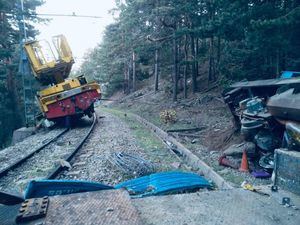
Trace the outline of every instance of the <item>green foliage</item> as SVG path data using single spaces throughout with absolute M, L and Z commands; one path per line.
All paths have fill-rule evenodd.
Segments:
M 195 65 L 198 80 L 203 80 L 199 76 L 206 76 L 208 81 L 213 82 L 217 79 L 222 81 L 227 80 L 255 79 L 274 78 L 283 70 L 300 70 L 300 2 L 295 0 L 277 0 L 271 1 L 241 0 L 235 1 L 220 0 L 118 0 L 115 11 L 120 15 L 114 24 L 109 25 L 106 29 L 104 38 L 101 44 L 88 54 L 81 71 L 92 75 L 100 81 L 105 82 L 110 93 L 121 88 L 132 79 L 132 52 L 136 54 L 136 69 L 137 79 L 141 80 L 150 77 L 154 74 L 154 63 L 155 49 L 159 49 L 159 67 L 160 77 L 165 77 L 174 83 L 174 79 L 171 75 L 174 66 L 172 41 L 175 36 L 177 40 L 178 57 L 176 66 L 180 69 L 179 80 L 184 78 L 181 67 L 187 67 L 187 73 L 192 74 L 193 66 Z
M 19 58 L 19 46 L 21 34 L 19 27 L 19 19 L 21 18 L 20 9 L 20 0 L 1 0 L 0 3 L 0 148 L 9 143 L 10 138 L 13 130 L 21 126 L 22 120 L 22 103 L 20 98 L 22 87 L 20 82 L 22 81 L 21 77 L 17 74 Z M 24 0 L 24 9 L 25 25 L 28 37 L 29 38 L 33 38 L 37 33 L 33 26 L 33 23 L 41 21 L 36 15 L 35 12 L 36 7 L 41 5 L 44 2 L 41 0 Z

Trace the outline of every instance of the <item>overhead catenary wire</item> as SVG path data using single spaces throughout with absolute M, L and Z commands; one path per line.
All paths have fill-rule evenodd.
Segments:
M 73 17 L 84 18 L 89 18 L 100 19 L 104 18 L 99 16 L 85 15 L 78 15 L 73 12 L 72 14 L 59 14 L 43 13 L 39 13 L 35 14 L 38 16 L 53 17 Z
M 72 14 L 67 14 L 45 13 L 39 13 L 29 14 L 22 12 L 20 12 L 20 16 L 21 15 L 23 20 L 25 21 L 25 18 L 28 17 L 34 16 L 49 17 L 65 17 L 82 18 L 86 18 L 99 19 L 103 19 L 104 17 L 92 15 L 78 15 L 73 12 Z M 13 16 L 13 14 L 9 12 L 1 11 L 0 12 L 1 17 L 5 16 L 3 15 L 9 16 Z

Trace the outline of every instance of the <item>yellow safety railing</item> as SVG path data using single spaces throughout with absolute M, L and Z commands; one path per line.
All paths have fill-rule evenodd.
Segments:
M 68 63 L 72 61 L 73 61 L 73 57 L 71 49 L 68 44 L 67 40 L 66 40 L 65 36 L 61 35 L 57 35 L 59 36 L 54 36 L 52 39 L 52 41 L 58 53 L 60 60 L 64 61 L 64 62 Z

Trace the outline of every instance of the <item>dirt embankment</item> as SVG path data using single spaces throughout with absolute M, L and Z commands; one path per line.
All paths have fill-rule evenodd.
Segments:
M 201 93 L 191 94 L 184 100 L 180 94 L 177 102 L 173 102 L 170 94 L 163 90 L 161 90 L 155 93 L 151 87 L 147 87 L 127 96 L 122 95 L 119 93 L 112 97 L 112 99 L 119 99 L 113 102 L 110 106 L 129 111 L 141 115 L 155 124 L 161 127 L 165 130 L 200 127 L 201 131 L 194 133 L 195 137 L 199 137 L 199 141 L 210 150 L 222 150 L 232 142 L 237 136 L 232 134 L 234 131 L 230 112 L 227 108 L 222 99 L 221 93 L 222 89 L 220 88 L 216 88 L 210 91 Z M 167 109 L 172 109 L 176 111 L 176 123 L 172 123 L 166 124 L 162 123 L 159 117 L 160 112 Z M 188 140 L 187 138 L 183 138 L 183 140 Z M 179 134 L 182 138 L 183 134 Z M 190 135 L 191 138 L 194 135 Z
M 108 103 L 108 107 L 116 108 L 125 111 L 135 113 L 141 116 L 166 131 L 171 130 L 182 129 L 199 128 L 199 131 L 181 132 L 171 132 L 171 134 L 188 148 L 195 154 L 222 175 L 229 181 L 239 186 L 243 180 L 247 180 L 256 184 L 262 184 L 269 183 L 269 180 L 265 181 L 255 179 L 248 174 L 242 174 L 232 169 L 223 167 L 218 165 L 218 159 L 226 148 L 233 144 L 241 143 L 243 140 L 237 131 L 236 133 L 233 125 L 231 113 L 223 101 L 221 94 L 223 89 L 220 87 L 215 87 L 208 91 L 205 91 L 194 94 L 189 93 L 189 98 L 185 99 L 179 94 L 177 102 L 173 102 L 171 94 L 164 89 L 154 93 L 152 86 L 147 86 L 135 92 L 126 96 L 119 93 L 112 97 L 115 101 Z M 160 111 L 171 109 L 176 112 L 176 123 L 163 123 L 160 118 Z

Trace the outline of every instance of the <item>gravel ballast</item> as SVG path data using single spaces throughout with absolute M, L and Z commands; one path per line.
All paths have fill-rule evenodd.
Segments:
M 64 160 L 74 149 L 85 135 L 88 131 L 92 122 L 90 119 L 84 119 L 78 123 L 77 127 L 72 128 L 72 129 L 60 137 L 55 141 L 47 146 L 38 153 L 35 154 L 30 158 L 18 167 L 8 172 L 8 174 L 0 179 L 0 190 L 5 191 L 12 191 L 22 192 L 26 186 L 29 181 L 35 179 L 45 179 L 50 174 L 53 169 L 62 164 L 66 164 Z M 33 143 L 32 146 L 36 147 Z
M 112 115 L 111 112 L 105 112 L 100 109 L 97 109 L 97 114 L 100 119 L 89 139 L 84 145 L 71 162 L 72 168 L 68 171 L 63 172 L 59 177 L 61 179 L 72 179 L 85 180 L 99 182 L 110 185 L 114 185 L 122 181 L 136 177 L 136 174 L 126 174 L 110 162 L 109 159 L 113 153 L 125 152 L 126 153 L 141 157 L 154 165 L 156 172 L 162 171 L 179 170 L 185 170 L 190 169 L 183 165 L 176 155 L 171 153 L 164 144 L 158 138 L 153 135 L 144 127 L 133 119 L 129 118 L 126 114 Z

